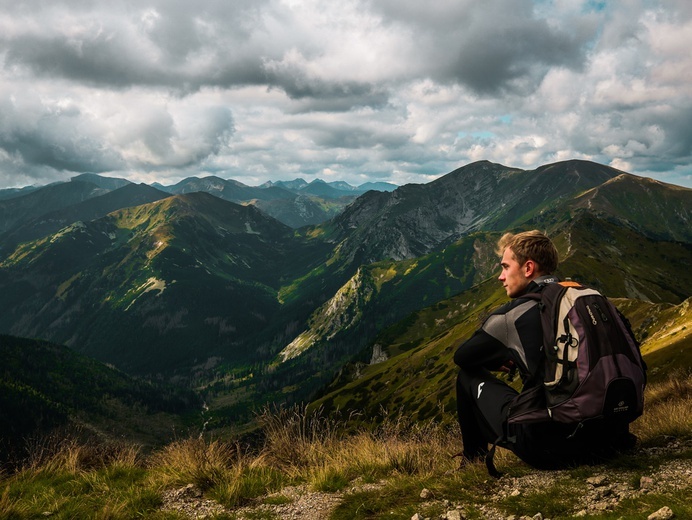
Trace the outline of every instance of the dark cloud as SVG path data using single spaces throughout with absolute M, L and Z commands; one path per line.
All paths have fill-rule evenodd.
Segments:
M 120 155 L 92 133 L 82 131 L 81 114 L 75 106 L 61 111 L 45 111 L 33 120 L 9 103 L 5 103 L 0 106 L 0 151 L 30 167 L 40 166 L 60 171 L 77 171 L 106 172 L 123 167 L 125 163 Z
M 7 141 L 0 140 L 0 147 L 11 155 L 19 155 L 27 166 L 44 166 L 57 170 L 76 172 L 92 172 L 99 173 L 111 171 L 124 166 L 124 162 L 115 154 L 104 148 L 103 143 L 85 137 L 72 139 L 41 131 L 14 134 L 11 140 Z
M 551 66 L 560 66 L 570 68 L 581 68 L 585 59 L 585 53 L 581 44 L 567 36 L 558 34 L 550 29 L 545 22 L 533 21 L 520 27 L 499 28 L 493 31 L 485 31 L 480 28 L 478 35 L 472 31 L 465 34 L 464 41 L 459 43 L 458 57 L 449 71 L 452 77 L 481 94 L 495 94 L 503 90 L 513 90 L 526 79 L 531 92 L 535 89 Z
M 113 42 L 103 35 L 98 35 L 86 42 L 74 43 L 61 36 L 39 35 L 23 35 L 6 44 L 6 67 L 25 67 L 38 77 L 49 78 L 63 78 L 95 85 L 105 85 L 117 88 L 129 86 L 136 82 L 149 83 L 156 74 L 119 42 Z
M 128 42 L 100 34 L 77 45 L 61 36 L 25 36 L 15 39 L 6 46 L 6 67 L 25 67 L 38 77 L 49 78 L 62 78 L 94 86 L 120 89 L 135 86 L 164 87 L 183 93 L 195 91 L 204 86 L 222 86 L 226 87 L 248 84 L 261 84 L 267 81 L 260 60 L 251 57 L 237 56 L 233 58 L 219 56 L 212 64 L 192 65 L 186 68 L 181 64 L 170 66 L 160 60 L 147 60 L 137 48 L 131 48 Z
M 329 127 L 318 127 L 311 130 L 307 130 L 313 137 L 314 142 L 319 146 L 329 148 L 364 149 L 372 149 L 377 147 L 381 147 L 390 150 L 397 150 L 409 144 L 410 140 L 410 136 L 388 132 L 377 131 L 377 130 L 354 125 L 334 125 Z
M 531 92 L 536 88 L 551 66 L 579 69 L 585 64 L 587 47 L 595 35 L 595 29 L 586 24 L 575 22 L 574 26 L 555 27 L 537 16 L 534 3 L 528 0 L 487 0 L 483 2 L 441 2 L 439 6 L 432 6 L 428 3 L 410 3 L 387 0 L 372 3 L 373 9 L 380 9 L 390 20 L 395 20 L 407 27 L 420 43 L 419 66 L 426 67 L 432 77 L 441 81 L 455 81 L 468 87 L 478 94 L 497 95 L 507 91 Z
M 292 113 L 317 112 L 346 112 L 358 107 L 370 107 L 375 108 L 382 107 L 388 103 L 389 93 L 381 87 L 366 83 L 351 82 L 339 83 L 307 78 L 296 73 L 288 75 L 276 74 L 271 74 L 269 82 L 274 88 L 278 88 L 285 92 L 290 98 L 296 101 Z
M 692 157 L 692 105 L 686 107 L 672 110 L 664 117 L 658 119 L 658 123 L 665 135 L 665 156 L 673 157 L 683 163 L 690 164 Z
M 23 31 L 20 23 L 12 35 L 0 35 L 0 50 L 5 52 L 5 67 L 14 68 L 24 67 L 39 77 L 67 79 L 87 84 L 118 89 L 133 86 L 166 87 L 183 92 L 193 91 L 206 86 L 227 86 L 264 83 L 266 79 L 263 69 L 263 56 L 270 52 L 259 42 L 248 46 L 249 33 L 258 30 L 256 19 L 261 2 L 206 2 L 201 6 L 185 1 L 175 0 L 139 6 L 136 2 L 124 11 L 118 11 L 118 5 L 96 4 L 90 9 L 79 9 L 75 6 L 63 7 L 71 16 L 62 16 L 62 23 L 52 23 L 49 14 L 43 13 L 47 20 L 40 31 L 29 24 Z M 37 9 L 35 19 L 42 20 L 42 10 Z M 52 8 L 60 10 L 62 5 L 55 3 Z

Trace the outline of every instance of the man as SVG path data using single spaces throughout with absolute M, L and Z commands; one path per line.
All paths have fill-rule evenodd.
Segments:
M 487 455 L 489 445 L 503 439 L 501 445 L 510 449 L 526 462 L 537 467 L 559 467 L 575 463 L 586 462 L 613 452 L 613 448 L 626 439 L 629 444 L 627 425 L 615 427 L 598 423 L 577 425 L 549 422 L 515 425 L 508 431 L 506 421 L 508 409 L 518 392 L 496 377 L 492 372 L 518 369 L 523 383 L 522 393 L 542 383 L 544 360 L 542 332 L 538 302 L 522 295 L 540 292 L 546 284 L 559 281 L 553 274 L 558 265 L 558 253 L 552 241 L 541 232 L 534 230 L 516 234 L 507 233 L 498 241 L 501 271 L 499 279 L 511 301 L 493 312 L 474 335 L 460 346 L 455 353 L 454 361 L 460 368 L 457 380 L 457 404 L 463 444 L 462 463 L 481 461 Z

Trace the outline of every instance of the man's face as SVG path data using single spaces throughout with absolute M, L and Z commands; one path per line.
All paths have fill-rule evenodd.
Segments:
M 498 279 L 502 282 L 507 294 L 510 298 L 514 298 L 521 294 L 530 282 L 530 279 L 524 270 L 524 266 L 520 265 L 511 249 L 509 247 L 504 250 L 502 258 L 500 263 L 502 271 Z

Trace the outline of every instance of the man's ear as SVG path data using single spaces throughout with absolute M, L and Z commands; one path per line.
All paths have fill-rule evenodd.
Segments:
M 523 270 L 526 278 L 529 278 L 533 277 L 537 275 L 536 267 L 537 267 L 535 262 L 534 261 L 529 259 L 525 263 L 523 267 Z

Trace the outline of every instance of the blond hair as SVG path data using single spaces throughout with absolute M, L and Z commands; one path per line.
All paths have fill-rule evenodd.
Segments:
M 501 257 L 506 248 L 510 248 L 516 259 L 520 265 L 524 265 L 529 259 L 534 261 L 537 265 L 537 271 L 542 274 L 551 274 L 557 269 L 558 261 L 558 253 L 552 241 L 543 233 L 537 230 L 533 230 L 515 234 L 511 233 L 507 233 L 499 239 L 497 253 Z

